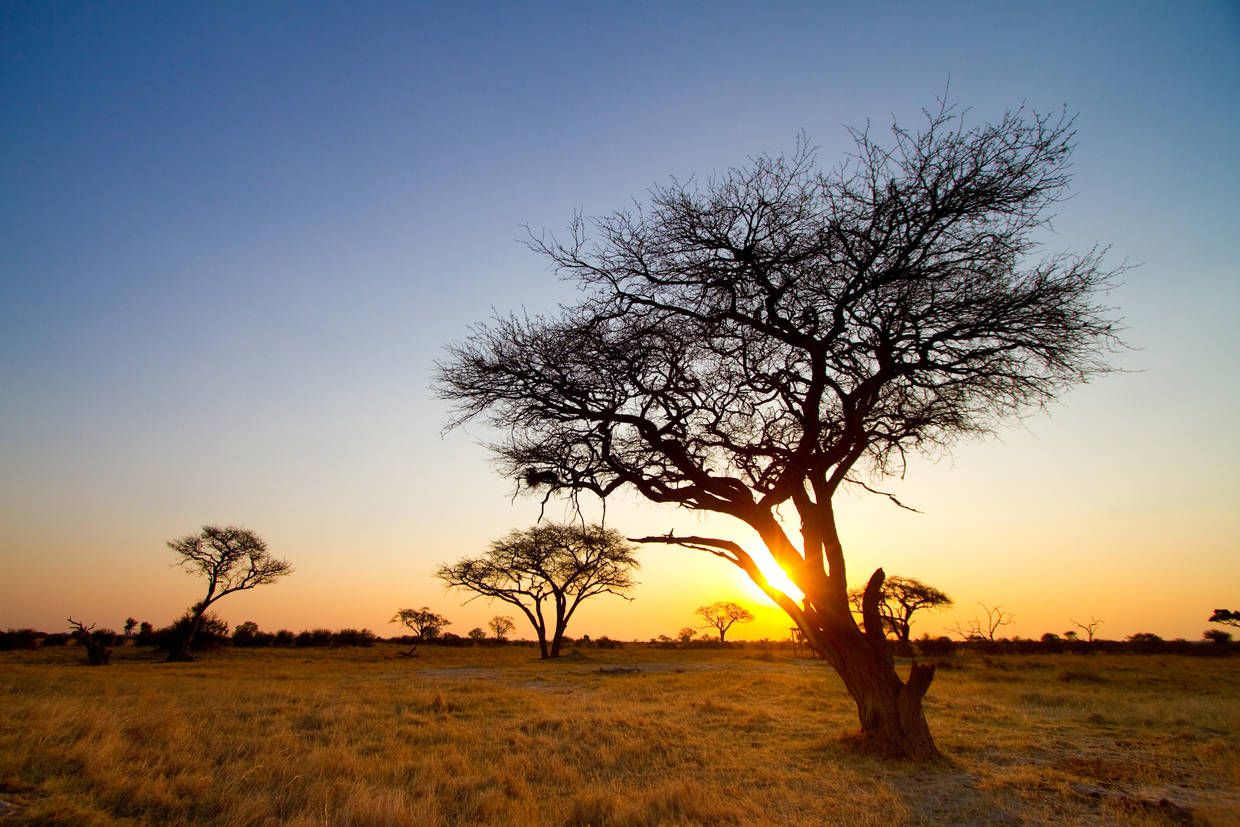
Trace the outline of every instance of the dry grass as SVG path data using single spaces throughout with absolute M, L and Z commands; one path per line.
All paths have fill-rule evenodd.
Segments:
M 585 650 L 555 663 L 539 663 L 530 648 L 424 649 L 418 659 L 397 658 L 398 647 L 356 650 L 239 650 L 218 652 L 192 664 L 163 664 L 134 649 L 119 649 L 110 668 L 79 667 L 74 649 L 0 655 L 0 800 L 13 805 L 0 824 L 430 825 L 435 824 L 1047 824 L 1240 824 L 1240 659 L 1079 656 L 966 659 L 941 672 L 929 696 L 928 715 L 947 760 L 936 765 L 889 764 L 851 751 L 842 737 L 855 727 L 854 709 L 835 676 L 818 663 L 745 651 Z

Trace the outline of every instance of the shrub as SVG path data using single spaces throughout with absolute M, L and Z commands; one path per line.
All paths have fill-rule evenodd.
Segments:
M 359 629 L 345 628 L 336 633 L 334 640 L 335 645 L 345 646 L 366 647 L 373 646 L 378 636 L 368 629 Z
M 202 618 L 199 630 L 194 639 L 192 648 L 196 651 L 204 651 L 217 648 L 229 639 L 229 626 L 224 620 L 213 613 L 208 613 Z M 171 651 L 188 633 L 193 620 L 191 614 L 187 612 L 171 625 L 152 632 L 153 644 L 162 651 Z

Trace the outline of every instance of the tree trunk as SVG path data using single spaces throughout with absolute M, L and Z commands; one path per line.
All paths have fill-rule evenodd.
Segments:
M 537 632 L 540 651 L 540 659 L 549 659 L 551 656 L 545 634 L 544 630 L 538 629 Z
M 165 662 L 191 662 L 195 659 L 191 653 L 192 643 L 198 631 L 209 604 L 196 607 L 195 615 L 186 633 L 173 641 Z
M 886 756 L 922 760 L 940 757 L 925 719 L 922 702 L 935 673 L 934 665 L 913 663 L 907 682 L 901 680 L 895 668 L 889 644 L 879 623 L 877 634 L 867 635 L 860 630 L 845 608 L 829 618 L 813 610 L 807 611 L 807 619 L 814 621 L 809 642 L 836 670 L 856 704 L 861 727 L 860 738 L 865 747 Z M 875 579 L 881 585 L 881 569 Z
M 554 630 L 551 645 L 550 658 L 558 658 L 560 654 L 567 621 L 562 617 L 557 619 Z

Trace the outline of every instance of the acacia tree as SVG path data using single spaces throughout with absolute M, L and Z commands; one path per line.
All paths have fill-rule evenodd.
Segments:
M 494 635 L 495 639 L 499 641 L 505 640 L 506 636 L 515 629 L 515 623 L 511 617 L 507 616 L 494 616 L 488 623 L 488 627 Z
M 405 656 L 414 656 L 419 644 L 437 638 L 447 626 L 452 624 L 447 618 L 432 611 L 425 606 L 419 609 L 403 608 L 398 610 L 389 622 L 402 624 L 413 633 L 413 639 L 412 646 Z
M 1115 344 L 1115 323 L 1096 298 L 1114 273 L 1104 270 L 1100 251 L 1035 259 L 1034 233 L 1048 221 L 1048 209 L 1067 192 L 1072 120 L 1019 110 L 971 129 L 944 103 L 917 132 L 895 126 L 887 146 L 858 131 L 853 158 L 831 172 L 820 171 L 804 142 L 791 157 L 763 157 L 699 184 L 675 182 L 652 190 L 649 206 L 570 224 L 569 238 L 531 237 L 530 246 L 583 288 L 583 299 L 551 316 L 499 316 L 450 348 L 438 371 L 437 392 L 457 405 L 451 426 L 481 417 L 497 427 L 500 470 L 547 495 L 591 492 L 603 498 L 628 487 L 651 501 L 728 515 L 752 529 L 805 597 L 799 603 L 767 581 L 748 550 L 728 538 L 651 536 L 639 540 L 701 549 L 741 567 L 797 624 L 811 646 L 837 670 L 857 705 L 864 739 L 894 755 L 930 757 L 938 755 L 921 707 L 934 667 L 917 663 L 902 680 L 882 628 L 879 607 L 885 574 L 878 568 L 863 592 L 864 633 L 849 611 L 845 558 L 833 498 L 847 484 L 869 489 L 875 477 L 901 473 L 909 451 L 942 451 L 962 436 L 977 435 L 1106 369 L 1105 356 Z M 789 503 L 797 520 L 785 525 L 777 509 Z
M 480 596 L 501 600 L 517 607 L 528 618 L 536 633 L 542 659 L 558 657 L 567 625 L 579 605 L 587 598 L 606 593 L 628 598 L 625 593 L 634 585 L 631 570 L 638 566 L 633 547 L 618 532 L 595 525 L 544 523 L 522 531 L 514 531 L 492 543 L 481 557 L 463 559 L 454 564 L 441 567 L 436 575 L 449 586 L 469 590 Z
M 878 611 L 885 631 L 895 637 L 901 651 L 907 652 L 911 651 L 910 641 L 912 616 L 920 610 L 945 608 L 953 605 L 951 598 L 939 589 L 912 578 L 890 577 L 883 582 L 879 596 Z M 864 600 L 864 588 L 857 588 L 849 592 L 849 600 L 855 613 L 862 615 Z
M 1240 611 L 1223 609 L 1214 609 L 1208 621 L 1208 622 L 1240 627 Z
M 169 649 L 168 661 L 192 661 L 191 646 L 202 625 L 204 616 L 211 605 L 227 595 L 270 583 L 293 572 L 289 561 L 272 557 L 264 540 L 252 531 L 234 526 L 219 527 L 207 525 L 197 534 L 191 534 L 166 543 L 179 557 L 177 564 L 189 572 L 203 575 L 208 582 L 205 597 L 189 608 L 184 634 L 178 634 Z
M 754 620 L 753 614 L 737 603 L 721 601 L 709 605 L 699 607 L 694 611 L 706 621 L 707 626 L 715 628 L 718 632 L 720 643 L 725 642 L 726 632 L 736 623 L 746 623 Z

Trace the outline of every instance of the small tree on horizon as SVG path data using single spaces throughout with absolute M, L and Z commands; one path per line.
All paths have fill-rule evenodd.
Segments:
M 488 627 L 491 631 L 496 641 L 504 641 L 507 635 L 515 629 L 515 622 L 510 616 L 496 616 L 492 618 L 488 623 Z
M 1093 643 L 1097 630 L 1105 621 L 1091 616 L 1089 623 L 1083 623 L 1070 619 L 1071 623 L 1082 631 L 1086 633 L 1088 642 Z
M 978 605 L 982 608 L 986 619 L 981 619 L 976 616 L 969 621 L 967 627 L 957 623 L 950 629 L 967 641 L 984 641 L 995 642 L 998 629 L 1014 622 L 1014 617 L 1000 605 L 989 607 L 979 601 Z
M 703 628 L 716 628 L 721 643 L 726 642 L 726 633 L 734 624 L 752 622 L 755 618 L 750 611 L 734 602 L 721 601 L 708 605 L 699 607 L 694 611 L 705 620 L 706 624 Z
M 565 630 L 574 613 L 584 600 L 602 594 L 610 594 L 629 599 L 626 592 L 635 585 L 631 572 L 638 564 L 631 545 L 618 532 L 595 525 L 544 523 L 522 531 L 516 530 L 493 542 L 483 556 L 463 559 L 439 569 L 435 575 L 450 587 L 475 592 L 474 596 L 500 600 L 516 607 L 526 616 L 536 633 L 542 659 L 559 657 Z
M 414 656 L 419 644 L 436 639 L 451 622 L 447 618 L 432 611 L 428 607 L 424 606 L 419 609 L 400 608 L 389 622 L 402 624 L 413 633 L 413 643 L 406 656 Z
M 169 649 L 167 661 L 192 661 L 191 647 L 209 607 L 227 595 L 270 583 L 293 572 L 289 561 L 272 557 L 264 540 L 252 531 L 234 526 L 222 527 L 207 525 L 197 534 L 192 534 L 166 543 L 179 557 L 177 564 L 191 573 L 201 575 L 207 579 L 206 595 L 189 609 L 184 633 Z
M 109 665 L 112 651 L 101 639 L 102 634 L 94 632 L 96 624 L 86 626 L 70 617 L 67 622 L 74 630 L 72 634 L 86 650 L 87 658 L 87 664 L 93 666 L 100 666 Z

